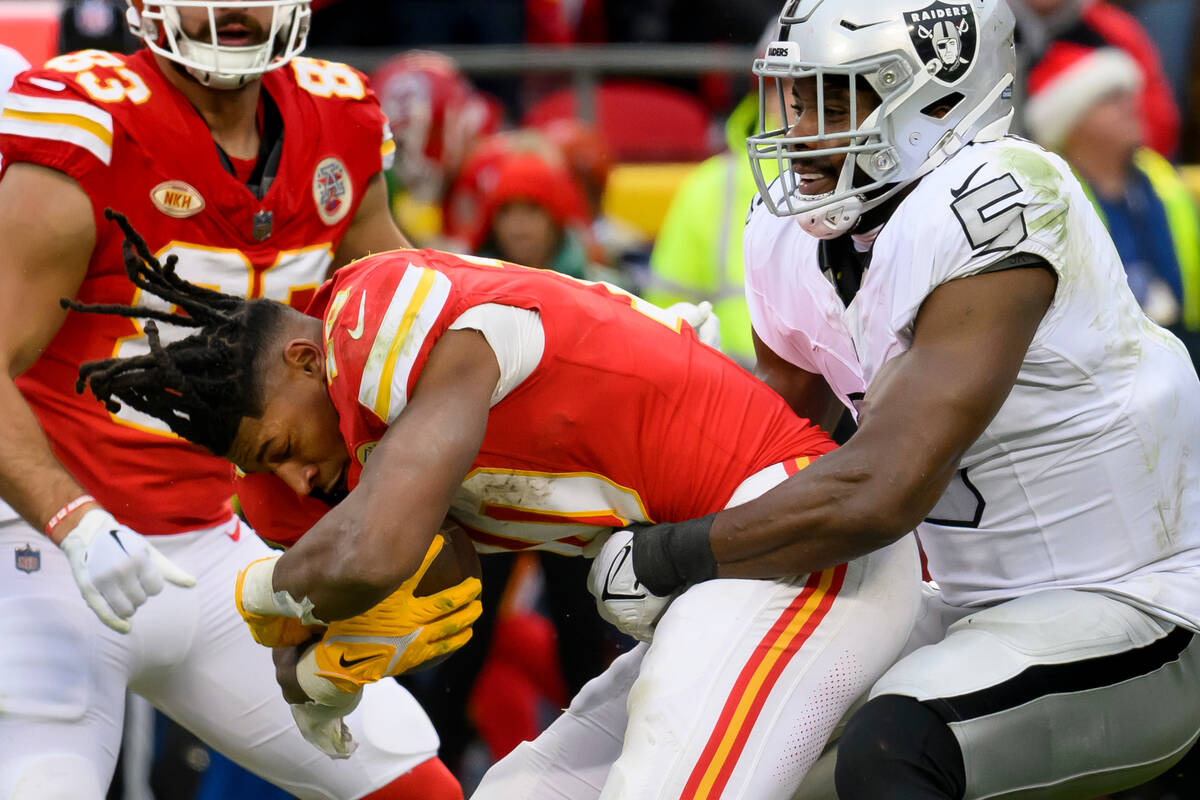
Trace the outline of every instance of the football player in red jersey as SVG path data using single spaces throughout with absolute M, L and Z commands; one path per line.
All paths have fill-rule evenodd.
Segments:
M 917 554 L 911 538 L 863 559 L 810 575 L 779 574 L 776 580 L 710 580 L 670 598 L 649 595 L 613 551 L 629 553 L 632 523 L 681 519 L 744 503 L 834 447 L 825 433 L 794 415 L 778 395 L 699 339 L 680 318 L 610 286 L 495 261 L 424 250 L 381 254 L 346 267 L 321 289 L 305 315 L 274 302 L 239 301 L 180 282 L 152 258 L 129 259 L 130 274 L 141 286 L 188 311 L 173 320 L 202 330 L 141 357 L 86 364 L 79 376 L 107 406 L 129 406 L 169 422 L 176 432 L 226 457 L 287 493 L 344 497 L 280 558 L 256 562 L 241 573 L 238 600 L 248 611 L 322 625 L 364 612 L 412 578 L 446 514 L 468 531 L 480 553 L 539 549 L 596 558 L 588 584 L 602 607 L 644 641 L 584 688 L 561 717 L 537 740 L 525 743 L 490 770 L 475 798 L 790 798 L 846 708 L 896 656 L 913 622 L 918 592 Z M 409 643 L 385 629 L 333 637 L 333 627 L 314 655 L 316 674 L 349 692 L 405 657 Z M 135 308 L 90 310 L 147 315 Z
M 350 719 L 360 749 L 351 762 L 332 762 L 300 738 L 286 705 L 276 701 L 271 660 L 250 640 L 227 601 L 238 567 L 268 550 L 231 512 L 232 474 L 228 464 L 184 442 L 154 419 L 82 403 L 72 390 L 76 367 L 86 359 L 147 352 L 143 327 L 127 320 L 62 313 L 58 298 L 155 305 L 123 275 L 120 236 L 97 222 L 106 206 L 121 209 L 141 226 L 156 254 L 184 254 L 188 278 L 236 295 L 304 305 L 331 270 L 356 257 L 405 245 L 389 216 L 382 173 L 393 148 L 384 117 L 361 75 L 345 65 L 300 58 L 311 17 L 308 0 L 252 0 L 234 5 L 196 0 L 133 1 L 127 15 L 132 28 L 148 46 L 132 56 L 90 50 L 58 57 L 16 79 L 0 116 L 0 240 L 5 244 L 0 269 L 0 410 L 0 495 L 12 507 L 0 517 L 0 548 L 16 555 L 0 566 L 0 613 L 7 639 L 0 661 L 0 797 L 102 798 L 116 762 L 126 686 L 135 690 L 230 758 L 300 797 L 457 797 L 462 793 L 435 756 L 439 741 L 426 716 L 402 688 L 379 685 L 381 707 L 407 721 L 381 738 L 368 720 Z M 162 592 L 131 622 L 129 618 L 148 596 Z

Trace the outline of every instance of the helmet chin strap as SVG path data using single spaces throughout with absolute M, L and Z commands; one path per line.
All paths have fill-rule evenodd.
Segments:
M 813 237 L 824 240 L 837 238 L 853 229 L 864 210 L 862 196 L 852 196 L 832 206 L 825 206 L 797 215 L 797 222 L 803 230 Z
M 984 99 L 951 130 L 945 134 L 931 152 L 929 157 L 913 179 L 924 176 L 942 164 L 968 144 L 975 142 L 993 141 L 1007 134 L 1015 112 L 1011 111 L 1003 117 L 986 126 L 969 140 L 965 138 L 970 130 L 994 105 L 1015 82 L 1014 76 L 1009 72 L 993 88 Z
M 257 76 L 243 75 L 229 75 L 211 72 L 206 72 L 197 68 L 188 66 L 183 68 L 196 81 L 207 88 L 218 90 L 235 90 L 243 87 L 252 80 L 257 80 Z

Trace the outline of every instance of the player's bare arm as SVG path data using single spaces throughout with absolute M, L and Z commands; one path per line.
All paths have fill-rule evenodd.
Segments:
M 634 539 L 633 562 L 638 579 L 656 595 L 668 596 L 689 583 L 712 578 L 773 578 L 822 570 L 885 546 L 906 535 L 929 513 L 946 487 L 964 453 L 991 421 L 1010 392 L 1027 349 L 1054 295 L 1057 279 L 1048 268 L 1022 267 L 946 282 L 929 295 L 916 319 L 912 349 L 893 359 L 872 384 L 861 411 L 859 431 L 845 446 L 825 456 L 754 501 L 696 521 L 647 529 Z
M 0 440 L 0 495 L 39 531 L 67 503 L 85 493 L 82 487 L 57 461 L 40 426 L 13 381 L 36 361 L 61 327 L 67 313 L 59 307 L 59 297 L 73 297 L 82 283 L 96 236 L 92 205 L 81 187 L 64 173 L 27 163 L 11 164 L 0 184 L 0 241 L 5 242 L 5 257 L 0 269 L 0 352 L 5 369 L 0 378 L 0 413 L 5 421 L 5 435 Z M 54 539 L 59 541 L 92 504 L 78 508 L 56 526 Z
M 388 205 L 387 188 L 383 173 L 378 173 L 371 179 L 352 223 L 336 252 L 329 274 L 348 263 L 371 254 L 412 246 L 397 227 Z
M 467 330 L 446 332 L 437 343 L 417 383 L 411 401 L 378 444 L 364 468 L 360 484 L 277 562 L 273 586 L 297 598 L 308 597 L 316 617 L 327 622 L 354 616 L 376 605 L 416 572 L 444 518 L 455 490 L 462 482 L 483 441 L 491 396 L 500 375 L 495 355 L 481 334 Z
M 721 577 L 763 577 L 820 570 L 891 543 L 911 531 L 937 503 L 969 445 L 977 439 L 1008 396 L 1025 353 L 1054 295 L 1056 278 L 1047 268 L 1020 268 L 952 281 L 932 292 L 918 316 L 911 350 L 895 359 L 873 383 L 861 413 L 859 430 L 847 445 L 822 458 L 755 502 L 716 514 L 710 539 Z
M 845 410 L 823 376 L 803 370 L 782 358 L 763 342 L 756 332 L 751 331 L 757 361 L 755 369 L 756 375 L 782 397 L 797 415 L 812 421 L 828 432 L 833 432 Z

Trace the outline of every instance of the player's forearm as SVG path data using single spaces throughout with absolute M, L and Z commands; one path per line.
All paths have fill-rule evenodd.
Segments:
M 4 419 L 4 434 L 0 439 L 0 497 L 35 528 L 42 530 L 59 509 L 86 492 L 79 483 L 55 458 L 45 435 L 31 409 L 10 378 L 0 376 L 0 419 Z M 68 533 L 81 516 L 94 505 L 81 506 L 56 526 L 53 537 L 56 543 Z
M 879 427 L 865 428 L 845 447 L 822 457 L 766 494 L 743 505 L 697 520 L 652 526 L 634 535 L 633 562 L 638 579 L 654 594 L 669 595 L 689 585 L 714 578 L 744 578 L 771 579 L 819 571 L 883 547 L 908 534 L 933 506 L 951 475 L 956 459 L 935 458 L 932 449 L 920 453 L 917 441 L 901 442 L 899 436 L 881 436 Z
M 722 578 L 775 578 L 823 570 L 885 546 L 907 534 L 920 519 L 920 514 L 908 500 L 912 494 L 902 478 L 890 480 L 882 464 L 874 468 L 869 459 L 849 448 L 832 452 L 753 502 L 718 513 L 714 518 L 709 540 Z
M 281 558 L 275 567 L 273 583 L 275 591 L 286 591 L 297 600 L 307 599 L 316 618 L 328 622 L 355 616 L 373 607 L 385 598 L 408 576 L 399 574 L 397 565 L 379 553 L 378 526 L 372 532 L 369 511 L 364 508 L 369 498 L 360 488 L 326 515 Z

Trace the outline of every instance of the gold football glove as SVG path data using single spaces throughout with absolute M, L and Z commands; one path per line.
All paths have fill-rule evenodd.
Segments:
M 319 626 L 306 625 L 295 617 L 262 614 L 246 609 L 246 597 L 256 595 L 254 588 L 247 585 L 247 579 L 251 582 L 262 580 L 269 581 L 273 571 L 263 562 L 273 562 L 280 556 L 274 555 L 250 563 L 240 570 L 237 577 L 235 592 L 236 603 L 238 611 L 248 626 L 255 641 L 261 645 L 274 648 L 295 646 L 307 641 L 315 635 L 319 635 L 323 629 Z M 269 584 L 266 591 L 270 593 Z
M 473 576 L 454 586 L 432 595 L 417 597 L 413 593 L 428 569 L 445 544 L 444 536 L 436 535 L 419 569 L 391 595 L 372 609 L 352 618 L 331 623 L 323 639 L 315 648 L 316 675 L 323 677 L 345 692 L 356 692 L 364 685 L 388 676 L 395 676 L 435 658 L 451 653 L 465 644 L 473 634 L 472 624 L 480 615 L 482 607 L 478 599 L 482 584 Z

